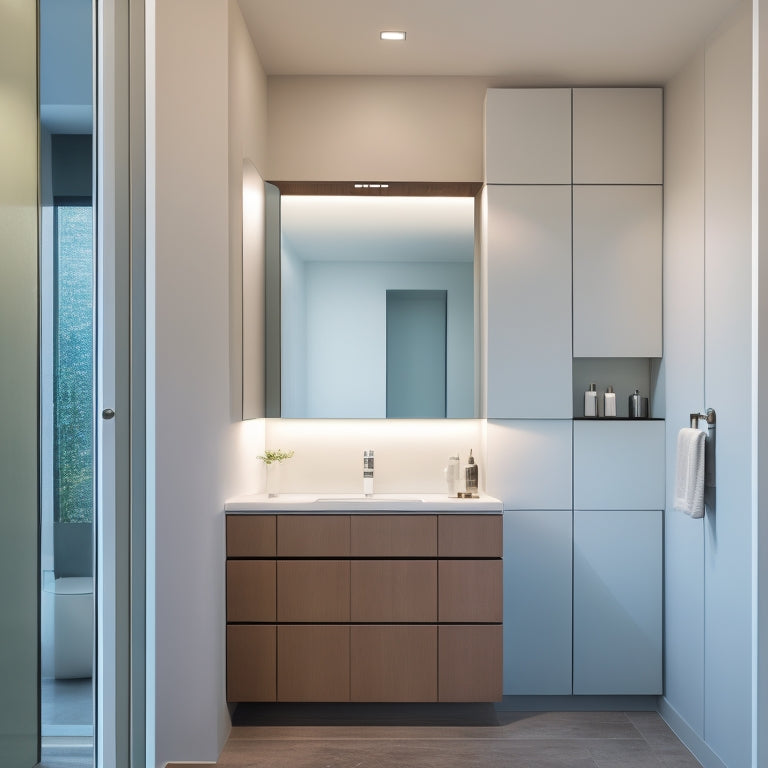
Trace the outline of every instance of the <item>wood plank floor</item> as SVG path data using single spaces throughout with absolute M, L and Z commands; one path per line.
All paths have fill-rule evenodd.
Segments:
M 486 705 L 457 706 L 313 705 L 241 705 L 235 713 L 233 729 L 216 768 L 683 768 L 700 765 L 655 712 L 503 712 Z

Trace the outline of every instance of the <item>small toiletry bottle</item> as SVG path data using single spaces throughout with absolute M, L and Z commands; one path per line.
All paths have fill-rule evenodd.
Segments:
M 374 474 L 374 450 L 364 450 L 363 465 L 363 492 L 364 496 L 373 496 Z
M 476 464 L 471 449 L 468 460 L 468 463 L 465 468 L 465 474 L 466 492 L 475 497 L 478 493 L 478 489 L 479 485 L 478 480 L 478 465 Z
M 584 416 L 590 418 L 594 418 L 598 416 L 596 384 L 592 383 L 589 388 L 585 393 L 584 402 Z
M 616 396 L 613 387 L 609 385 L 604 395 L 604 416 L 607 418 L 616 417 Z
M 456 498 L 459 490 L 460 466 L 460 462 L 458 454 L 457 455 L 449 457 L 448 464 L 446 468 L 446 478 L 448 486 L 448 496 L 451 498 Z

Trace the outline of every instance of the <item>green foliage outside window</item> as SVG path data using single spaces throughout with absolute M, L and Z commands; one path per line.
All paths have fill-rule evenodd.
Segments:
M 94 502 L 93 477 L 93 269 L 93 223 L 91 205 L 56 205 L 56 264 L 54 391 L 54 519 L 60 522 L 92 522 Z

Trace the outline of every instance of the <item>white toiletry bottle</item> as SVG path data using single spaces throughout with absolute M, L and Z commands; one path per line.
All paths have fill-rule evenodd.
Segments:
M 604 416 L 607 418 L 616 417 L 616 396 L 613 387 L 609 385 L 604 395 Z
M 363 465 L 363 492 L 364 496 L 369 497 L 373 495 L 374 477 L 374 450 L 364 450 Z
M 598 416 L 597 397 L 596 385 L 593 382 L 585 393 L 584 402 L 584 416 L 588 418 L 594 418 Z
M 446 479 L 448 487 L 448 496 L 451 498 L 456 498 L 459 490 L 460 468 L 460 462 L 458 454 L 453 456 L 449 457 L 448 464 L 446 468 Z
M 475 462 L 471 449 L 468 460 L 468 463 L 465 468 L 465 474 L 466 492 L 472 496 L 477 496 L 479 487 L 478 476 L 478 466 Z

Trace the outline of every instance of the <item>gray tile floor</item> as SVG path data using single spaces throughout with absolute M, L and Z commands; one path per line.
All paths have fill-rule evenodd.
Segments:
M 469 706 L 331 705 L 309 707 L 286 705 L 241 705 L 235 713 L 233 729 L 216 768 L 452 768 L 646 768 L 695 768 L 698 763 L 655 712 L 505 712 L 486 705 Z
M 92 679 L 56 680 L 52 678 L 42 678 L 41 686 L 41 768 L 93 768 L 93 702 Z

